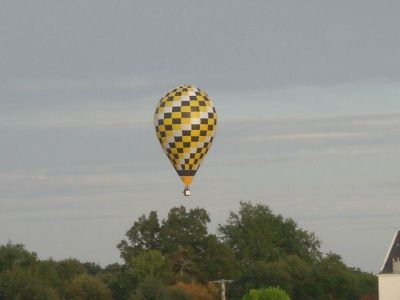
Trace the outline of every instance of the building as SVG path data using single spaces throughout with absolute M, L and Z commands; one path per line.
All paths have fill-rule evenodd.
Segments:
M 379 300 L 400 300 L 400 231 L 398 231 L 393 240 L 384 261 L 383 267 L 378 275 L 379 285 Z

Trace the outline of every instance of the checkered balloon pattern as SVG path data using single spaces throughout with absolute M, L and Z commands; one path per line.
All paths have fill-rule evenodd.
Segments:
M 164 151 L 184 183 L 188 186 L 208 151 L 212 143 L 215 133 L 217 122 L 217 118 L 216 111 L 211 101 L 205 92 L 192 85 L 184 85 L 173 89 L 162 97 L 156 109 L 154 117 L 154 122 L 157 136 Z

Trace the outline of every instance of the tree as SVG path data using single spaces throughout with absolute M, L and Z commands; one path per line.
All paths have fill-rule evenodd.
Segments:
M 226 225 L 220 225 L 219 230 L 222 234 L 225 241 L 231 246 L 239 260 L 244 261 L 255 261 L 260 260 L 273 261 L 287 255 L 297 255 L 307 261 L 316 261 L 321 256 L 319 240 L 313 234 L 298 228 L 296 223 L 291 219 L 285 219 L 280 215 L 274 215 L 269 207 L 260 204 L 254 205 L 248 202 L 241 202 L 238 214 L 231 212 Z
M 56 290 L 48 286 L 37 276 L 29 270 L 23 270 L 20 266 L 16 266 L 11 269 L 8 269 L 0 274 L 0 299 L 6 299 L 32 300 L 36 299 L 41 300 L 56 300 L 60 299 L 60 298 Z
M 127 231 L 126 236 L 129 241 L 123 240 L 117 246 L 121 253 L 121 257 L 126 261 L 129 261 L 130 258 L 139 254 L 143 251 L 147 250 L 156 249 L 160 249 L 159 241 L 159 237 L 160 227 L 157 214 L 155 211 L 151 211 L 148 217 L 142 215 L 139 220 L 134 222 L 132 227 Z
M 270 288 L 262 289 L 253 289 L 248 292 L 242 299 L 243 300 L 290 300 L 289 296 L 285 291 L 278 287 L 268 287 Z
M 64 296 L 66 299 L 77 300 L 108 300 L 112 299 L 112 293 L 104 283 L 99 279 L 91 275 L 85 273 L 77 276 L 70 282 L 64 292 Z
M 36 253 L 30 252 L 25 249 L 24 245 L 20 244 L 13 244 L 9 241 L 6 245 L 0 246 L 0 272 L 5 271 L 3 270 L 11 269 L 18 266 L 22 268 L 26 268 L 34 266 L 37 260 L 37 256 Z
M 86 269 L 80 261 L 76 259 L 69 258 L 58 262 L 58 267 L 57 265 L 58 272 L 62 281 L 66 281 L 71 280 L 75 277 L 81 274 L 86 273 Z
M 219 298 L 218 295 L 218 290 L 213 286 L 204 286 L 199 284 L 193 283 L 189 283 L 179 282 L 173 286 L 170 290 L 176 293 L 177 291 L 181 291 L 182 294 L 177 294 L 180 295 L 186 295 L 184 296 L 179 296 L 183 299 L 200 300 L 213 300 Z M 176 300 L 176 298 L 172 297 L 171 298 L 172 294 L 170 294 L 171 300 Z
M 198 253 L 204 251 L 203 242 L 208 234 L 207 225 L 211 221 L 206 210 L 198 208 L 188 210 L 183 206 L 171 208 L 167 219 L 163 220 L 160 230 L 160 246 L 163 253 L 173 253 L 178 251 L 182 248 L 186 249 L 190 251 L 193 250 Z
M 170 300 L 168 290 L 166 286 L 160 279 L 152 277 L 147 277 L 139 284 L 136 291 L 131 297 L 132 300 Z
M 172 276 L 169 264 L 163 256 L 160 251 L 156 250 L 149 250 L 142 253 L 135 257 L 131 258 L 129 265 L 133 278 L 135 278 L 137 282 L 143 281 L 145 279 L 149 277 L 158 279 L 162 282 L 168 282 Z
M 200 270 L 201 277 L 199 279 L 204 282 L 211 280 L 215 280 L 223 278 L 236 278 L 239 272 L 239 265 L 236 259 L 233 251 L 227 244 L 222 242 L 214 235 L 209 234 L 204 241 L 205 245 L 204 246 L 205 251 L 201 253 L 199 262 Z
M 231 296 L 239 297 L 251 289 L 264 287 L 266 283 L 282 286 L 300 299 L 300 295 L 305 293 L 309 287 L 308 276 L 312 269 L 312 265 L 320 259 L 321 255 L 319 248 L 320 243 L 314 234 L 298 228 L 296 223 L 290 219 L 285 219 L 280 215 L 273 214 L 269 207 L 260 204 L 254 205 L 247 202 L 241 202 L 238 213 L 231 212 L 226 224 L 219 227 L 222 238 L 233 250 L 240 266 L 240 277 L 236 279 L 236 284 L 228 291 Z M 303 277 L 297 275 L 300 271 Z
M 118 246 L 127 265 L 131 265 L 131 260 L 145 252 L 151 250 L 158 250 L 167 260 L 173 273 L 173 279 L 177 281 L 190 281 L 195 280 L 203 282 L 223 276 L 230 276 L 236 272 L 235 256 L 230 248 L 219 240 L 215 235 L 208 234 L 207 225 L 210 221 L 207 211 L 201 208 L 187 209 L 182 206 L 174 207 L 169 211 L 167 218 L 163 219 L 160 226 L 158 219 L 157 213 L 153 211 L 147 216 L 141 216 L 126 233 L 127 239 L 120 242 Z
M 332 253 L 327 253 L 315 267 L 313 271 L 313 275 L 316 280 L 316 286 L 319 287 L 324 298 L 320 299 L 336 299 L 345 300 L 358 299 L 364 295 L 377 295 L 377 278 L 372 274 L 364 273 L 357 269 L 347 267 L 343 262 L 339 255 Z

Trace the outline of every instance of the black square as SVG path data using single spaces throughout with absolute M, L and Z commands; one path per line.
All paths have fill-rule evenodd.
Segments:
M 173 124 L 181 124 L 181 119 L 175 118 L 173 118 L 172 121 Z
M 190 106 L 190 101 L 181 101 L 181 106 Z
M 199 112 L 200 110 L 198 106 L 191 106 L 191 112 Z
M 181 107 L 177 106 L 173 107 L 172 108 L 172 112 L 180 112 L 181 111 Z
M 172 125 L 165 125 L 164 128 L 165 126 L 165 130 L 170 131 L 168 130 L 172 130 Z
M 183 112 L 181 113 L 182 117 L 183 118 L 191 118 L 191 113 L 189 112 Z

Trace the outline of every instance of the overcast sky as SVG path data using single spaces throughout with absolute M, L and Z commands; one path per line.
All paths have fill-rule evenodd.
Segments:
M 205 207 L 212 215 L 211 231 L 226 220 L 229 210 L 237 211 L 240 199 L 269 205 L 275 212 L 294 219 L 300 226 L 317 234 L 325 251 L 331 250 L 341 255 L 347 264 L 374 272 L 379 271 L 393 234 L 400 229 L 400 98 L 399 1 L 215 1 L 100 1 L 14 1 L 2 0 L 0 12 L 0 243 L 21 242 L 44 258 L 51 256 L 57 259 L 72 257 L 107 264 L 120 259 L 116 246 L 139 215 L 154 209 L 163 217 L 172 206 Z M 214 144 L 198 173 L 192 187 L 192 198 L 181 197 L 182 184 L 158 144 L 153 127 L 153 113 L 158 100 L 171 88 L 182 84 L 194 84 L 208 92 L 218 111 L 219 125 Z

